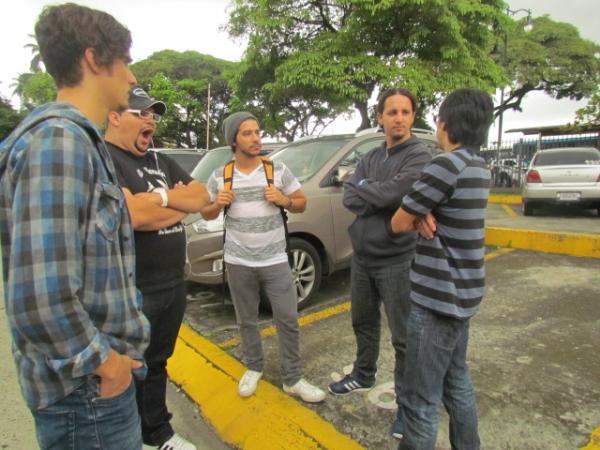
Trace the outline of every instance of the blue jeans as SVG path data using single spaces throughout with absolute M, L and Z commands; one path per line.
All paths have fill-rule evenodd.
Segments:
M 453 450 L 478 450 L 480 445 L 475 395 L 466 361 L 469 330 L 469 319 L 460 320 L 437 314 L 416 304 L 412 304 L 407 326 L 407 344 L 406 365 L 401 394 L 402 410 L 402 419 L 404 423 L 404 436 L 399 448 L 403 450 L 433 450 L 435 446 L 439 421 L 438 412 L 438 404 L 442 401 L 450 417 L 450 442 Z
M 381 316 L 380 309 L 383 302 L 391 334 L 391 338 L 395 353 L 395 360 L 394 377 L 396 397 L 398 404 L 400 396 L 400 387 L 404 370 L 406 346 L 406 323 L 410 307 L 409 295 L 410 291 L 409 273 L 411 260 L 401 263 L 385 265 L 378 267 L 368 267 L 362 264 L 356 256 L 352 259 L 351 274 L 351 310 L 352 324 L 357 344 L 357 354 L 353 369 L 352 376 L 363 384 L 372 385 L 375 381 L 380 344 Z
M 135 386 L 133 382 L 123 393 L 111 398 L 99 398 L 99 384 L 90 379 L 64 398 L 42 410 L 31 411 L 35 421 L 38 444 L 42 450 L 73 450 L 77 449 L 96 450 L 121 450 L 126 449 L 137 450 L 142 448 L 140 421 L 135 400 Z
M 150 323 L 151 334 L 149 345 L 144 354 L 145 359 L 148 369 L 146 377 L 142 380 L 136 379 L 136 393 L 138 408 L 141 419 L 143 440 L 145 444 L 159 446 L 172 437 L 174 432 L 170 422 L 172 416 L 166 405 L 166 393 L 168 378 L 166 367 L 167 361 L 173 352 L 186 307 L 186 290 L 185 283 L 182 279 L 178 284 L 171 288 L 143 294 L 143 311 Z

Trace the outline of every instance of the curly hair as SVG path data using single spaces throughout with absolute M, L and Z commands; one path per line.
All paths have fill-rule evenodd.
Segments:
M 71 3 L 46 7 L 40 15 L 35 27 L 35 33 L 41 57 L 48 73 L 52 76 L 58 88 L 75 86 L 81 82 L 82 74 L 80 62 L 86 50 L 90 48 L 94 50 L 96 63 L 104 67 L 108 67 L 116 60 L 130 61 L 129 50 L 131 46 L 131 35 L 128 29 L 121 24 L 112 16 L 104 12 Z

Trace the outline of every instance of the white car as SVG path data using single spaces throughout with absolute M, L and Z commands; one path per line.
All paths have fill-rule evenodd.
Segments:
M 576 205 L 588 208 L 596 208 L 600 216 L 600 150 L 590 147 L 577 147 L 575 148 L 556 148 L 541 150 L 535 154 L 527 171 L 522 189 L 522 211 L 524 216 L 532 215 L 535 207 L 544 204 Z

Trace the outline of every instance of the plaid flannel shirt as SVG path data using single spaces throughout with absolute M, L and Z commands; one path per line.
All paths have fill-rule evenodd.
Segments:
M 141 310 L 141 296 L 135 286 L 135 263 L 133 232 L 123 195 L 117 181 L 114 167 L 98 129 L 69 104 L 51 103 L 34 110 L 0 146 L 0 237 L 2 241 L 4 297 L 13 343 L 12 348 L 23 394 L 30 409 L 41 409 L 63 398 L 84 382 L 107 357 L 111 349 L 140 361 L 149 338 L 149 325 Z

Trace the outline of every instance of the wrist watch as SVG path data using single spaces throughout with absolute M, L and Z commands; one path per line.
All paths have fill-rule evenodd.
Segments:
M 167 207 L 168 205 L 168 196 L 167 192 L 165 188 L 156 188 L 152 191 L 159 194 L 161 198 L 162 201 L 161 206 L 163 207 Z

